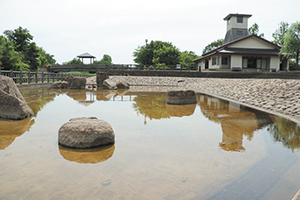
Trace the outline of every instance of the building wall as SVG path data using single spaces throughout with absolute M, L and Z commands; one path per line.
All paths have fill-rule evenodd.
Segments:
M 216 56 L 212 57 L 209 61 L 209 69 L 220 69 L 220 65 L 221 61 L 220 63 L 220 57 L 219 56 Z M 214 61 L 214 57 L 215 59 L 215 64 Z
M 230 63 L 231 69 L 236 68 L 241 68 L 242 70 L 242 56 L 240 55 L 231 55 L 231 61 Z
M 252 49 L 250 48 L 261 49 L 274 49 L 274 47 L 273 47 L 269 44 L 260 40 L 258 40 L 255 38 L 252 37 L 244 40 L 243 40 L 231 45 L 228 46 L 231 48 L 248 48 Z
M 220 59 L 221 64 L 220 65 L 220 69 L 230 69 L 230 61 L 231 59 L 230 58 L 232 57 L 228 56 L 221 56 Z M 223 64 L 222 59 L 222 57 L 227 57 L 227 64 Z
M 230 24 L 229 25 L 227 20 L 227 31 L 233 28 L 243 29 L 247 29 L 248 25 L 248 19 L 245 17 L 243 17 L 243 23 L 237 23 L 237 18 L 236 16 L 232 16 L 230 20 Z
M 205 68 L 205 60 L 203 60 L 197 63 L 198 71 L 199 69 L 204 70 Z
M 273 70 L 279 71 L 280 69 L 280 58 L 278 57 L 271 57 L 270 60 L 270 69 Z

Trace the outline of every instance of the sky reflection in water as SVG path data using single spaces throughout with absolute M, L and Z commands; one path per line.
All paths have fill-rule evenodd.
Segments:
M 233 103 L 222 101 L 212 97 L 197 95 L 197 104 L 181 106 L 165 105 L 165 93 L 130 92 L 125 90 L 111 91 L 55 90 L 38 89 L 40 90 L 23 90 L 22 93 L 35 115 L 22 121 L 0 121 L 0 155 L 1 159 L 0 176 L 1 198 L 70 198 L 79 198 L 83 197 L 91 199 L 107 198 L 114 199 L 122 198 L 129 199 L 217 199 L 231 199 L 232 195 L 244 199 L 271 199 L 290 198 L 296 191 L 300 183 L 295 178 L 295 174 L 299 173 L 299 160 L 300 134 L 299 125 L 282 118 L 252 110 Z M 91 117 L 91 115 L 110 123 L 115 131 L 116 139 L 115 145 L 86 150 L 74 150 L 61 147 L 57 144 L 58 128 L 72 117 Z M 254 190 L 253 194 L 248 192 Z

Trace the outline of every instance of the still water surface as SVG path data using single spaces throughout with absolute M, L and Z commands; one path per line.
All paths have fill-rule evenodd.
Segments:
M 59 90 L 35 89 L 21 91 L 29 105 L 34 110 L 35 116 L 21 121 L 0 121 L 0 199 L 290 199 L 300 187 L 300 159 L 299 155 L 300 141 L 300 125 L 279 117 L 255 111 L 233 103 L 202 95 L 197 95 L 197 104 L 182 106 L 168 105 L 164 103 L 166 94 L 159 92 L 107 91 Z M 72 117 L 93 117 L 109 122 L 112 126 L 116 136 L 114 145 L 88 150 L 72 150 L 58 145 L 58 128 Z

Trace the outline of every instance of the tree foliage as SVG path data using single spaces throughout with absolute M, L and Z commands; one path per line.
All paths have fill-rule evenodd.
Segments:
M 165 67 L 169 65 L 173 65 L 180 64 L 185 67 L 189 66 L 193 66 L 194 64 L 193 60 L 197 57 L 194 52 L 187 52 L 189 51 L 182 52 L 175 46 L 170 42 L 156 41 L 151 41 L 149 45 L 139 46 L 133 53 L 134 58 L 134 62 L 141 65 L 154 65 L 158 68 L 162 68 Z
M 28 29 L 23 29 L 21 26 L 16 29 L 12 30 L 4 30 L 4 36 L 1 36 L 1 50 L 0 54 L 1 64 L 3 69 L 24 70 L 39 70 L 39 68 L 45 66 L 43 65 L 55 64 L 55 60 L 53 55 L 48 54 L 42 49 L 37 46 L 35 42 L 32 42 L 33 38 Z
M 79 59 L 81 58 L 74 58 L 70 61 L 61 63 L 64 65 L 73 64 L 85 64 Z
M 112 64 L 112 60 L 111 56 L 110 56 L 106 54 L 104 54 L 102 59 L 100 61 L 96 61 L 95 59 L 94 64 L 105 64 L 109 65 Z
M 290 25 L 286 22 L 283 22 L 283 21 L 279 23 L 279 27 L 272 35 L 272 36 L 274 39 L 273 43 L 274 43 L 280 46 L 283 46 L 284 42 L 284 36 L 288 30 L 289 26 Z
M 212 42 L 206 46 L 203 50 L 202 54 L 204 54 L 217 48 L 223 45 L 224 41 L 224 39 L 219 39 L 217 40 Z
M 180 56 L 180 60 L 179 64 L 180 63 L 182 68 L 188 67 L 191 66 L 195 66 L 195 62 L 192 62 L 196 59 L 200 57 L 196 55 L 195 52 L 189 51 L 185 51 L 181 53 Z
M 286 53 L 293 54 L 295 57 L 296 61 L 297 69 L 299 69 L 299 63 L 300 45 L 300 22 L 298 21 L 294 23 L 293 23 L 288 30 L 284 36 L 284 43 L 281 51 L 282 53 Z
M 24 57 L 23 54 L 14 50 L 14 44 L 6 38 L 4 36 L 0 36 L 0 68 L 5 70 L 9 70 L 12 69 L 16 71 L 16 70 L 20 70 L 25 71 L 29 69 L 29 65 L 25 63 L 22 61 Z
M 259 25 L 256 23 L 255 23 L 250 27 L 248 29 L 249 34 L 253 34 L 258 36 L 264 38 L 264 33 L 259 34 Z

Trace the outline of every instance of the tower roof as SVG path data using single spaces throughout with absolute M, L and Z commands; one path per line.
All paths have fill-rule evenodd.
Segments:
M 230 14 L 229 14 L 222 20 L 227 20 L 231 18 L 233 16 L 237 16 L 250 18 L 252 15 L 250 14 L 241 14 L 235 13 L 237 14 L 232 13 Z

